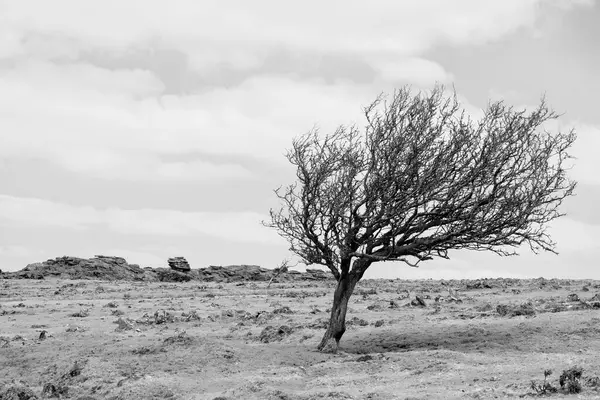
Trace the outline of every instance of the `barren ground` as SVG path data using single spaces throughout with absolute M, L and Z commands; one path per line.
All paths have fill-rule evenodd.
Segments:
M 468 289 L 456 285 L 458 302 L 449 298 L 448 286 L 438 281 L 369 280 L 360 282 L 352 298 L 347 319 L 349 325 L 337 355 L 315 352 L 327 321 L 334 282 L 275 284 L 266 290 L 266 282 L 229 284 L 193 282 L 176 284 L 125 282 L 46 280 L 0 280 L 0 386 L 23 385 L 40 395 L 43 389 L 63 398 L 114 399 L 391 399 L 516 398 L 534 395 L 530 380 L 543 381 L 543 370 L 553 369 L 549 381 L 556 387 L 562 371 L 575 366 L 584 367 L 581 394 L 554 393 L 554 398 L 600 398 L 596 376 L 600 376 L 600 310 L 588 302 L 600 291 L 598 282 L 542 280 L 495 281 L 496 287 Z M 408 304 L 417 294 L 426 300 L 426 308 Z M 510 316 L 511 307 L 531 302 L 518 310 L 530 315 Z M 498 312 L 497 305 L 509 305 L 506 316 Z M 43 330 L 47 331 L 45 340 L 38 337 Z M 575 300 L 570 294 L 577 294 L 583 302 Z

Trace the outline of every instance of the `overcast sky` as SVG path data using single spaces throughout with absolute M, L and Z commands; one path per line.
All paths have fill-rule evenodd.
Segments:
M 194 269 L 210 265 L 257 264 L 271 269 L 289 254 L 285 241 L 259 223 L 277 203 L 271 189 L 292 182 L 294 172 L 283 156 L 293 137 L 318 125 L 323 133 L 347 123 L 362 124 L 361 109 L 379 94 L 410 83 L 415 90 L 431 88 L 436 81 L 455 86 L 466 108 L 475 113 L 490 100 L 504 99 L 517 106 L 534 106 L 544 92 L 550 105 L 563 114 L 559 124 L 563 129 L 576 128 L 579 136 L 574 152 L 578 159 L 571 175 L 580 182 L 576 196 L 563 206 L 568 215 L 551 227 L 560 254 L 503 258 L 491 254 L 454 252 L 451 261 L 435 260 L 415 269 L 400 263 L 373 264 L 366 277 L 449 278 L 488 276 L 600 278 L 600 156 L 600 113 L 598 109 L 600 90 L 600 4 L 592 0 L 383 0 L 361 1 L 201 0 L 0 0 L 0 269 L 17 270 L 30 263 L 65 255 L 90 257 L 96 254 L 116 255 L 143 266 L 163 267 L 168 257 L 185 255 Z

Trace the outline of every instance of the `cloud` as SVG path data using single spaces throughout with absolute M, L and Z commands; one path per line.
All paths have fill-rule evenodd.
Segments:
M 263 243 L 282 243 L 280 238 L 271 230 L 264 227 L 259 223 L 268 216 L 253 212 L 225 212 L 219 213 L 197 212 L 186 212 L 174 210 L 155 209 L 124 210 L 119 208 L 97 209 L 92 207 L 76 206 L 32 198 L 22 198 L 4 195 L 0 195 L 0 224 L 32 227 L 45 226 L 83 231 L 95 227 L 104 228 L 116 233 L 127 235 L 171 236 L 185 236 L 206 235 L 234 242 Z
M 71 171 L 102 178 L 128 180 L 210 180 L 251 178 L 252 173 L 236 163 L 218 163 L 213 160 L 201 159 L 179 161 L 176 156 L 192 152 L 230 156 L 243 155 L 283 161 L 282 152 L 289 146 L 292 137 L 306 131 L 322 119 L 325 128 L 332 129 L 337 124 L 346 122 L 360 111 L 360 98 L 367 99 L 369 91 L 366 87 L 342 86 L 325 86 L 318 83 L 308 84 L 281 78 L 253 78 L 232 89 L 216 88 L 201 94 L 181 97 L 172 95 L 147 98 L 155 90 L 160 90 L 160 83 L 147 71 L 121 71 L 117 73 L 87 65 L 72 66 L 64 69 L 47 63 L 26 63 L 20 69 L 0 74 L 0 119 L 2 123 L 0 156 L 38 158 L 51 161 Z
M 444 0 L 427 0 L 416 2 L 399 2 L 391 0 L 379 0 L 367 5 L 357 0 L 321 2 L 314 0 L 290 4 L 274 0 L 261 0 L 250 3 L 242 0 L 210 1 L 179 0 L 176 6 L 165 0 L 132 0 L 125 2 L 114 0 L 83 3 L 77 0 L 58 0 L 51 2 L 28 0 L 3 1 L 0 23 L 20 38 L 21 43 L 26 41 L 29 32 L 51 33 L 73 39 L 72 47 L 94 46 L 121 49 L 158 40 L 190 50 L 196 46 L 196 54 L 205 54 L 206 60 L 212 57 L 217 43 L 247 43 L 252 51 L 254 44 L 271 44 L 325 50 L 418 52 L 436 42 L 480 43 L 498 38 L 520 27 L 533 24 L 539 6 L 543 4 L 565 6 L 564 0 L 509 0 L 491 3 L 474 0 L 461 0 L 450 3 Z M 253 59 L 239 46 L 226 52 L 233 63 Z M 7 39 L 13 54 L 20 52 L 14 38 Z
M 405 58 L 393 60 L 382 61 L 376 64 L 382 79 L 394 82 L 400 81 L 413 83 L 422 86 L 430 86 L 433 82 L 446 83 L 452 81 L 452 75 L 446 71 L 442 66 L 434 62 L 421 58 L 414 57 L 412 58 Z
M 101 223 L 101 217 L 97 211 L 91 207 L 74 207 L 41 199 L 29 198 L 21 198 L 5 195 L 0 195 L 0 220 L 4 220 L 7 224 L 24 224 L 28 226 L 51 226 L 59 228 L 66 228 L 78 230 L 85 230 L 89 225 Z
M 354 122 L 362 107 L 390 83 L 405 82 L 425 86 L 437 81 L 447 82 L 453 77 L 439 65 L 418 55 L 435 45 L 444 43 L 475 44 L 497 39 L 521 27 L 534 25 L 540 5 L 565 6 L 555 0 L 511 0 L 487 4 L 476 0 L 403 2 L 380 0 L 366 7 L 356 0 L 348 2 L 305 2 L 286 4 L 273 0 L 260 0 L 251 4 L 240 0 L 198 2 L 191 0 L 179 0 L 177 7 L 165 0 L 85 2 L 74 0 L 39 1 L 29 0 L 8 0 L 0 4 L 0 58 L 12 61 L 0 67 L 0 122 L 2 126 L 0 156 L 39 158 L 55 163 L 71 171 L 102 179 L 171 181 L 249 179 L 253 173 L 234 163 L 220 164 L 213 160 L 167 161 L 165 156 L 190 152 L 245 155 L 279 161 L 291 138 L 319 123 L 326 130 L 341 123 Z M 279 70 L 262 69 L 283 48 L 293 62 Z M 331 68 L 350 61 L 344 79 L 331 81 Z M 210 77 L 209 82 L 194 84 L 179 77 L 188 74 Z M 137 54 L 157 54 L 156 63 L 135 61 Z M 299 74 L 293 65 L 305 65 L 308 70 Z M 174 56 L 178 66 L 165 67 Z M 119 64 L 119 59 L 128 59 L 133 65 Z M 227 70 L 230 78 L 217 79 Z

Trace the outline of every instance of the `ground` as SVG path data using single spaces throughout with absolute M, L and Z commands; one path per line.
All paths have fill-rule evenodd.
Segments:
M 535 396 L 531 381 L 544 382 L 544 370 L 554 370 L 547 380 L 556 388 L 562 371 L 576 366 L 583 367 L 581 394 L 555 393 L 554 398 L 600 398 L 600 324 L 600 310 L 593 301 L 600 300 L 600 283 L 592 281 L 534 280 L 454 281 L 367 280 L 360 282 L 350 302 L 347 328 L 338 354 L 322 354 L 315 350 L 324 332 L 335 282 L 274 283 L 267 289 L 267 282 L 228 283 L 224 284 L 199 282 L 167 283 L 46 280 L 0 280 L 0 394 L 11 387 L 27 387 L 37 394 L 64 398 L 99 399 L 411 399 L 514 398 Z M 414 301 L 417 295 L 426 303 L 424 307 Z

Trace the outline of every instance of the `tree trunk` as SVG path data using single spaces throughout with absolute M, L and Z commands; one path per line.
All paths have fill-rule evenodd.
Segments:
M 346 330 L 345 323 L 348 302 L 356 285 L 360 278 L 353 274 L 344 273 L 340 278 L 334 294 L 334 299 L 328 328 L 323 337 L 321 342 L 318 347 L 319 352 L 333 353 L 337 352 L 340 340 Z

